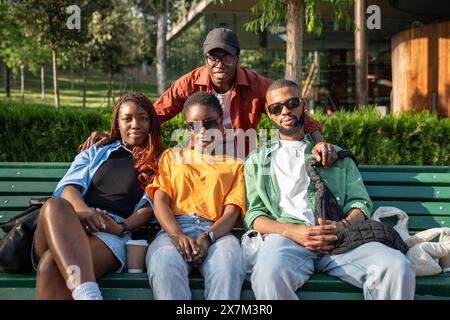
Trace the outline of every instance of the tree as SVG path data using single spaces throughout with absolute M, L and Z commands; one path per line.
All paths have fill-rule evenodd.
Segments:
M 7 69 L 7 74 L 11 69 L 15 75 L 19 68 L 21 83 L 20 89 L 22 102 L 24 101 L 25 83 L 25 69 L 26 67 L 36 75 L 37 66 L 45 57 L 45 51 L 40 48 L 34 39 L 25 35 L 23 28 L 18 24 L 14 20 L 11 16 L 6 3 L 2 3 L 0 9 L 0 14 L 2 23 L 0 30 L 0 56 L 4 63 Z M 9 91 L 9 85 L 7 80 L 7 88 L 6 92 L 8 97 Z
M 160 0 L 160 2 L 157 23 L 157 43 L 156 52 L 157 62 L 156 67 L 157 71 L 158 93 L 161 94 L 166 90 L 167 84 L 166 65 L 167 49 L 166 39 L 167 35 L 168 21 L 168 0 Z
M 156 54 L 156 74 L 158 90 L 158 93 L 161 94 L 167 89 L 167 40 L 168 22 L 175 23 L 180 19 L 186 15 L 192 5 L 196 1 L 192 0 L 133 0 L 136 6 L 144 16 L 148 26 L 147 29 L 151 38 L 154 32 L 152 24 L 157 24 L 156 35 L 156 53 L 152 53 L 154 48 L 149 48 L 151 53 Z
M 5 49 L 7 49 L 10 42 L 12 38 L 11 35 L 15 33 L 17 26 L 14 22 L 10 17 L 8 3 L 6 0 L 0 0 L 0 58 L 3 62 L 5 70 L 4 78 L 5 92 L 6 97 L 10 98 L 11 94 L 11 89 L 10 85 L 11 75 L 11 69 L 4 60 L 6 60 L 5 55 Z
M 167 86 L 166 65 L 167 49 L 166 41 L 168 25 L 168 14 L 171 7 L 168 0 L 152 0 L 148 1 L 144 0 L 134 0 L 134 3 L 142 14 L 147 24 L 147 30 L 149 33 L 149 38 L 154 36 L 150 33 L 155 31 L 150 26 L 156 22 L 157 27 L 156 32 L 156 51 L 153 55 L 156 53 L 156 74 L 158 93 L 162 94 L 165 90 Z M 155 48 L 151 48 L 152 51 Z
M 124 66 L 142 60 L 148 46 L 148 38 L 145 33 L 145 25 L 142 17 L 134 14 L 128 0 L 113 0 L 108 9 L 96 11 L 92 14 L 92 18 L 89 24 L 89 30 L 91 38 L 90 44 L 92 49 L 92 60 L 100 69 L 108 74 L 108 106 L 110 105 L 110 101 L 113 94 L 113 74 L 121 71 Z
M 87 98 L 86 94 L 87 86 L 87 73 L 88 67 L 92 59 L 92 54 L 95 49 L 93 45 L 93 37 L 89 30 L 92 19 L 95 12 L 103 12 L 108 11 L 111 4 L 109 0 L 99 0 L 95 1 L 83 0 L 78 0 L 78 4 L 82 13 L 79 34 L 75 42 L 71 46 L 64 48 L 60 52 L 61 55 L 60 64 L 63 68 L 71 70 L 71 89 L 73 89 L 74 82 L 73 79 L 73 71 L 81 71 L 82 77 L 82 107 L 86 108 Z
M 2 49 L 2 53 L 3 59 L 7 67 L 12 70 L 15 75 L 19 68 L 21 83 L 21 100 L 23 103 L 25 96 L 24 97 L 25 88 L 25 70 L 27 69 L 36 76 L 39 66 L 41 70 L 41 96 L 43 100 L 45 98 L 44 75 L 44 64 L 49 61 L 49 53 L 46 49 L 41 47 L 31 38 L 25 36 L 20 29 L 17 29 L 13 40 L 8 42 L 8 46 Z
M 259 15 L 259 18 L 249 22 L 245 26 L 247 30 L 255 31 L 260 30 L 262 31 L 269 26 L 271 26 L 271 31 L 276 32 L 280 24 L 286 22 L 287 32 L 285 77 L 296 82 L 301 86 L 301 71 L 302 63 L 301 59 L 303 35 L 304 31 L 304 23 L 306 23 L 306 30 L 309 32 L 315 32 L 319 34 L 322 32 L 323 24 L 320 18 L 320 5 L 323 4 L 332 6 L 335 13 L 334 28 L 338 29 L 343 20 L 348 28 L 353 25 L 352 20 L 346 10 L 353 4 L 353 0 L 287 0 L 281 1 L 263 0 L 259 0 L 252 8 L 253 13 Z
M 40 67 L 40 71 L 41 93 L 41 99 L 45 99 L 45 64 L 47 64 L 50 60 L 51 62 L 51 54 L 48 49 L 41 47 L 37 47 L 35 51 L 34 52 L 34 60 L 36 63 Z M 34 74 L 36 74 L 36 71 L 34 67 L 33 68 L 34 64 L 33 63 L 30 67 L 30 71 Z
M 26 34 L 31 36 L 36 40 L 39 45 L 45 46 L 51 50 L 52 56 L 53 83 L 55 102 L 55 107 L 58 108 L 60 104 L 58 79 L 57 68 L 57 54 L 59 49 L 71 45 L 77 40 L 80 32 L 76 29 L 69 29 L 67 25 L 67 20 L 69 16 L 65 9 L 74 4 L 72 0 L 50 0 L 46 1 L 36 0 L 16 0 L 11 2 L 10 6 L 14 17 L 17 21 L 25 27 Z

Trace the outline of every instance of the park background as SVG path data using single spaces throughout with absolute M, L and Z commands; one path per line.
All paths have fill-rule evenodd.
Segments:
M 302 83 L 302 94 L 308 98 L 310 114 L 324 125 L 324 136 L 326 140 L 351 150 L 356 154 L 359 164 L 389 164 L 450 165 L 450 10 L 447 0 L 426 1 L 298 0 L 281 1 L 259 0 L 240 1 L 186 0 L 113 0 L 109 1 L 21 0 L 16 1 L 0 0 L 0 76 L 3 83 L 0 90 L 0 161 L 71 161 L 76 153 L 76 147 L 88 137 L 91 131 L 108 131 L 114 100 L 127 91 L 140 90 L 153 101 L 178 77 L 203 64 L 202 42 L 209 29 L 221 26 L 231 28 L 238 34 L 242 46 L 240 64 L 272 79 L 288 77 Z M 178 116 L 163 125 L 163 134 L 166 147 L 174 145 L 170 138 L 173 130 L 184 126 L 182 118 Z M 68 29 L 67 22 L 72 13 L 65 11 L 75 3 L 80 9 L 80 29 Z M 377 11 L 367 11 L 374 4 L 379 10 L 380 29 L 376 25 Z M 271 128 L 270 122 L 264 115 L 259 128 Z M 294 26 L 294 40 L 289 35 L 289 26 Z M 288 51 L 287 42 L 295 45 Z

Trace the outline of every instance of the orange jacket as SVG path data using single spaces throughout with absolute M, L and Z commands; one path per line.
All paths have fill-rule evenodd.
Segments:
M 251 128 L 256 129 L 262 114 L 265 110 L 266 101 L 265 96 L 267 89 L 272 81 L 269 79 L 258 75 L 254 72 L 238 66 L 236 73 L 236 80 L 232 92 L 230 111 L 230 115 L 233 129 L 241 129 L 246 130 Z M 206 66 L 202 66 L 197 68 L 178 79 L 166 90 L 154 104 L 160 123 L 167 121 L 179 113 L 182 109 L 184 103 L 191 94 L 198 91 L 203 91 L 212 92 L 212 83 Z M 322 127 L 320 123 L 306 115 L 304 123 L 304 129 L 306 133 L 312 133 L 316 131 L 321 131 Z

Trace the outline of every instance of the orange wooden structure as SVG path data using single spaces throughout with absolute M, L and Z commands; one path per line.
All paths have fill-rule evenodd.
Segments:
M 450 20 L 439 24 L 429 25 L 400 32 L 393 37 L 391 42 L 392 46 L 392 69 L 393 91 L 393 101 L 392 110 L 396 113 L 403 111 L 410 110 L 414 112 L 424 110 L 436 111 L 441 117 L 450 117 Z

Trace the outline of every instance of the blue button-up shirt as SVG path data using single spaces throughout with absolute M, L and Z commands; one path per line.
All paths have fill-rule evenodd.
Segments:
M 71 165 L 67 172 L 57 186 L 53 194 L 54 197 L 61 197 L 62 190 L 68 185 L 77 185 L 83 188 L 81 192 L 83 196 L 86 194 L 92 178 L 102 163 L 108 159 L 111 153 L 119 149 L 121 146 L 120 139 L 115 142 L 106 146 L 98 147 L 95 145 L 77 155 Z M 134 211 L 135 211 L 144 206 L 148 201 L 153 209 L 153 204 L 150 198 L 143 191 L 143 196 L 136 205 Z

